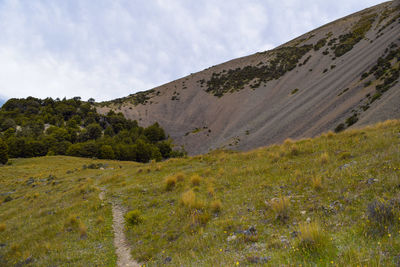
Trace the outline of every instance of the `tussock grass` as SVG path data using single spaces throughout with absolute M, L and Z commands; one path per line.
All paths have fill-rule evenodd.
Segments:
M 207 192 L 209 197 L 214 197 L 215 195 L 215 191 L 214 187 L 210 185 L 210 186 L 207 187 Z
M 320 189 L 321 191 L 323 187 L 322 183 L 322 179 L 321 176 L 316 176 L 312 177 L 312 181 L 311 179 L 313 189 L 319 191 Z
M 178 182 L 183 182 L 185 179 L 185 174 L 181 172 L 180 172 L 175 175 L 175 176 Z
M 105 221 L 103 216 L 98 216 L 96 220 L 96 224 L 101 224 L 105 222 L 103 221 Z
M 319 159 L 319 163 L 322 164 L 326 164 L 328 163 L 330 159 L 329 154 L 325 152 L 326 153 L 321 154 L 320 158 Z
M 279 197 L 281 198 L 275 198 L 270 201 L 270 205 L 275 215 L 276 219 L 280 220 L 285 221 L 288 219 L 289 215 L 290 202 L 288 197 L 284 196 Z
M 165 180 L 165 186 L 167 191 L 171 191 L 176 185 L 177 181 L 177 177 L 175 176 L 168 176 Z
M 205 204 L 202 200 L 197 197 L 195 192 L 191 189 L 182 194 L 181 201 L 184 206 L 190 209 L 195 209 L 202 210 L 205 208 Z
M 222 208 L 222 202 L 219 200 L 215 200 L 211 202 L 210 207 L 210 208 L 213 213 L 217 213 L 221 212 Z
M 323 230 L 319 224 L 315 222 L 301 224 L 299 228 L 300 235 L 299 236 L 299 240 L 297 245 L 300 251 L 309 256 L 311 253 L 323 253 L 330 245 L 330 240 L 328 235 Z
M 191 176 L 190 180 L 193 187 L 194 186 L 199 186 L 201 182 L 202 178 L 199 175 L 195 174 L 196 175 Z
M 82 238 L 87 236 L 87 227 L 82 221 L 79 225 L 79 229 L 78 227 L 80 236 Z

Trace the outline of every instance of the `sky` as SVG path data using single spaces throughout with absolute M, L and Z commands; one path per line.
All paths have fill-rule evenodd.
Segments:
M 58 98 L 80 96 L 85 100 L 92 97 L 98 101 L 110 100 L 155 87 L 228 60 L 271 49 L 313 29 L 329 22 L 360 10 L 384 2 L 375 0 L 338 0 L 334 1 L 318 0 L 196 0 L 4 0 L 0 0 L 0 98 L 23 97 L 32 96 L 42 98 L 49 97 Z

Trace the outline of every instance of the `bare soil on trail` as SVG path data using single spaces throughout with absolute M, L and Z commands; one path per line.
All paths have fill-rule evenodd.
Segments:
M 112 203 L 113 226 L 114 234 L 114 247 L 115 247 L 118 260 L 117 261 L 117 267 L 137 267 L 142 266 L 132 259 L 129 245 L 125 236 L 124 229 L 124 221 L 125 223 L 124 216 L 125 212 L 124 208 L 119 205 L 115 203 Z M 104 201 L 105 197 L 105 191 L 100 191 L 99 196 L 100 200 Z
M 131 257 L 130 248 L 125 236 L 124 229 L 124 215 L 125 211 L 122 207 L 117 204 L 113 203 L 112 206 L 113 221 L 114 237 L 114 246 L 115 246 L 118 259 L 117 264 L 120 267 L 131 267 L 142 266 L 135 261 Z

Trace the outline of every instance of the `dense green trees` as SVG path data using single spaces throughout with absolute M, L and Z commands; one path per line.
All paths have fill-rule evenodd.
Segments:
M 55 99 L 47 98 L 43 100 L 30 97 L 24 99 L 9 99 L 0 110 L 0 136 L 8 147 L 9 157 L 32 157 L 50 155 L 66 155 L 84 157 L 93 157 L 105 159 L 131 160 L 141 162 L 147 162 L 152 159 L 159 160 L 173 156 L 181 156 L 181 152 L 173 151 L 171 143 L 166 138 L 164 130 L 156 123 L 146 128 L 139 127 L 136 121 L 126 120 L 122 113 L 111 111 L 106 115 L 99 114 L 91 103 L 84 102 L 78 97 L 70 99 Z
M 6 164 L 8 161 L 8 147 L 6 143 L 1 139 L 0 140 L 0 164 Z

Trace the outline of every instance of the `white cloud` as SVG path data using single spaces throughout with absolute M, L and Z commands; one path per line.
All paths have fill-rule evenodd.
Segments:
M 375 0 L 360 1 L 354 0 L 340 0 L 332 2 L 309 0 L 282 0 L 278 2 L 270 0 L 226 1 L 205 0 L 201 1 L 169 0 L 148 1 L 144 0 L 99 0 L 95 1 L 85 0 L 58 1 L 46 0 L 26 1 L 22 0 L 2 0 L 0 5 L 0 95 L 8 97 L 26 97 L 30 95 L 41 97 L 71 97 L 79 95 L 85 99 L 92 97 L 98 100 L 104 100 L 125 96 L 136 91 L 149 89 L 155 86 L 231 59 L 272 48 L 332 20 L 380 2 Z

